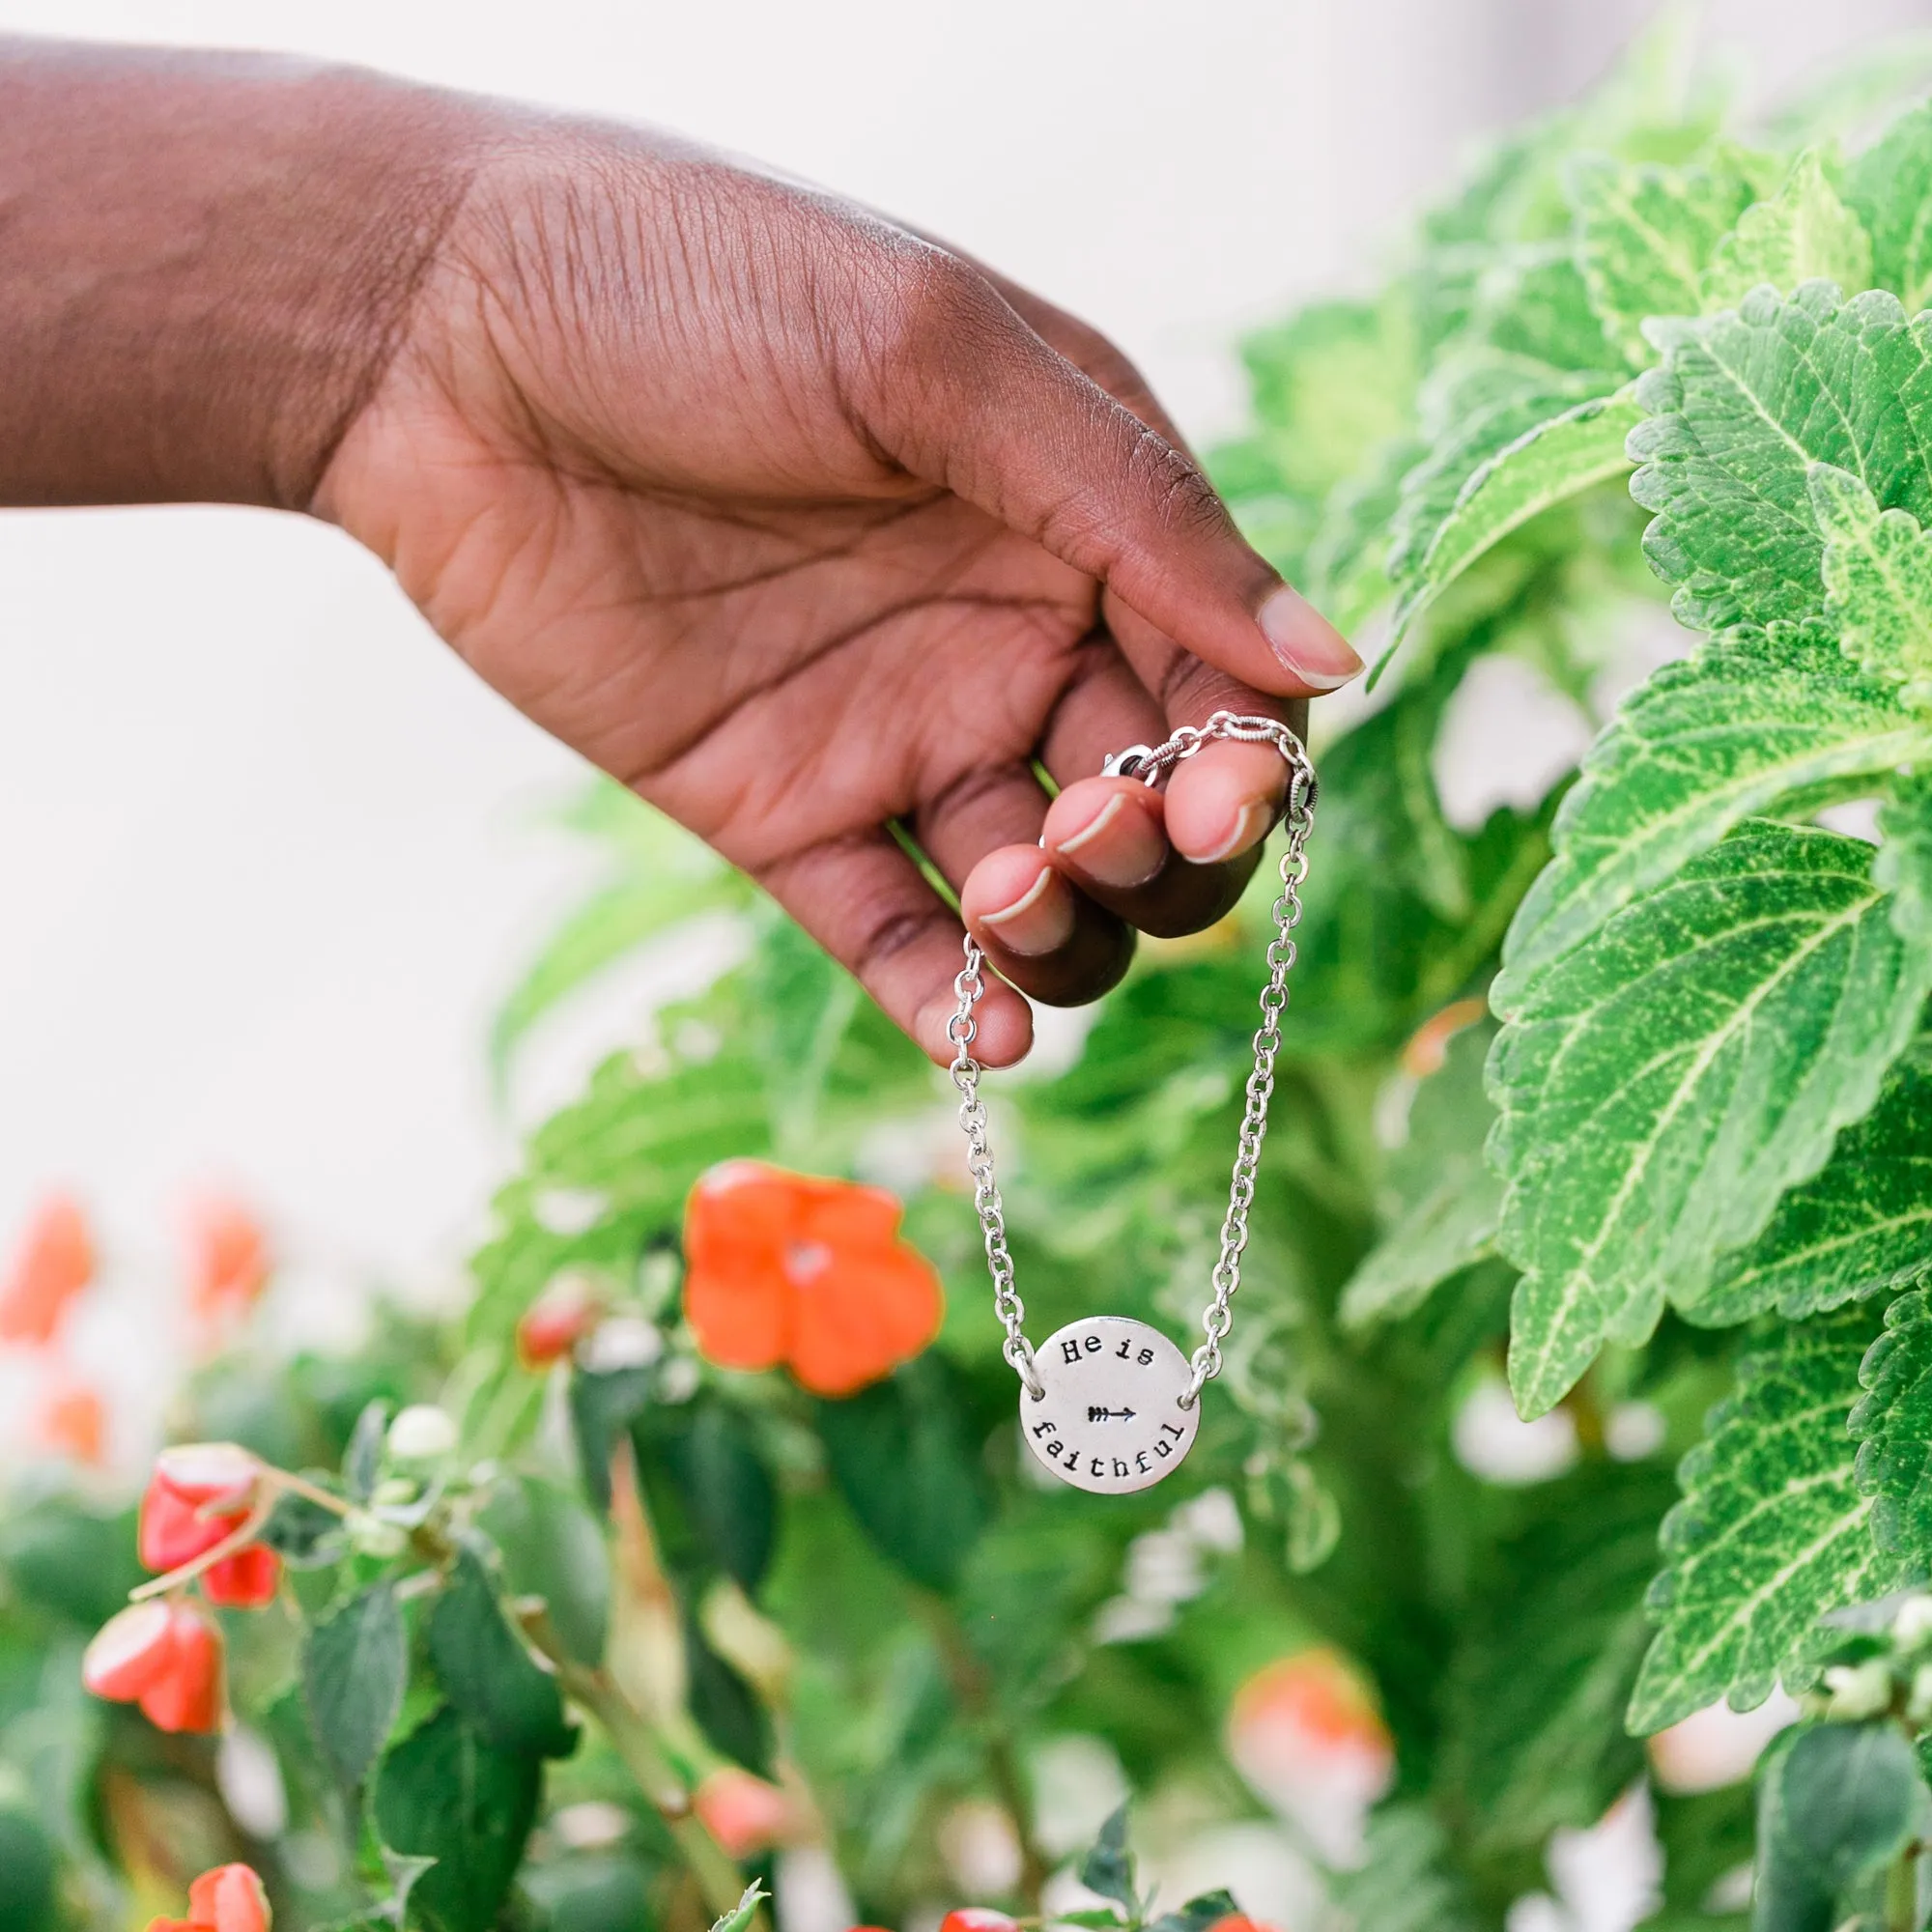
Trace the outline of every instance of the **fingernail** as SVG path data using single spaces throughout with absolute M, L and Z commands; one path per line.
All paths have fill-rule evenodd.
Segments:
M 1361 673 L 1363 661 L 1335 628 L 1289 585 L 1282 584 L 1264 599 L 1257 614 L 1258 623 L 1273 653 L 1286 669 L 1311 687 L 1323 691 L 1333 690 Z
M 1031 956 L 1050 952 L 1070 938 L 1074 922 L 1074 904 L 1071 892 L 1050 865 L 1043 865 L 1034 881 L 1023 894 L 1005 908 L 980 914 L 979 923 L 992 931 L 1003 948 L 1016 955 Z
M 1165 859 L 1165 841 L 1144 810 L 1132 804 L 1127 793 L 1114 791 L 1089 824 L 1070 836 L 1057 840 L 1055 850 L 1076 860 L 1082 871 L 1098 883 L 1119 889 L 1144 885 L 1158 872 Z
M 1195 856 L 1195 863 L 1207 865 L 1218 863 L 1247 849 L 1264 835 L 1273 818 L 1275 808 L 1271 800 L 1255 797 L 1244 802 L 1229 834 L 1217 847 Z

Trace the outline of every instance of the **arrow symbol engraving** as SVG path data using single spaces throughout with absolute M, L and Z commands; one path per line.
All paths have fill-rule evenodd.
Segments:
M 1115 1420 L 1132 1420 L 1136 1413 L 1129 1406 L 1117 1410 L 1102 1406 L 1090 1406 L 1087 1411 L 1087 1419 L 1091 1424 Z

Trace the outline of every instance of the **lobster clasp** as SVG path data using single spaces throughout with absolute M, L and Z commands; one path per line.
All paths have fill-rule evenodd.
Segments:
M 1154 755 L 1153 748 L 1141 743 L 1108 755 L 1102 761 L 1101 776 L 1141 777 L 1144 782 L 1151 784 L 1158 774 L 1152 763 Z

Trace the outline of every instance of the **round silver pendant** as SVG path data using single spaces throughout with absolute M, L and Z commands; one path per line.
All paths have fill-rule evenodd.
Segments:
M 1166 1334 L 1129 1318 L 1093 1317 L 1065 1325 L 1036 1350 L 1035 1365 L 1045 1395 L 1037 1399 L 1022 1391 L 1020 1406 L 1021 1431 L 1033 1455 L 1065 1482 L 1094 1493 L 1122 1494 L 1148 1488 L 1180 1464 L 1198 1430 L 1199 1405 L 1179 1406 L 1193 1373 L 1188 1359 Z

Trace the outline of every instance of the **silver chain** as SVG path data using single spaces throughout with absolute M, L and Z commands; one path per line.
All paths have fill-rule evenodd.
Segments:
M 1252 1037 L 1253 1055 L 1218 1259 L 1210 1278 L 1214 1295 L 1202 1320 L 1206 1339 L 1191 1357 L 1192 1374 L 1180 1406 L 1190 1408 L 1222 1365 L 1221 1345 L 1232 1328 L 1232 1300 L 1237 1289 L 1280 1041 L 1279 1022 L 1288 1000 L 1287 978 L 1297 957 L 1293 932 L 1303 917 L 1299 892 L 1307 876 L 1306 845 L 1312 828 L 1319 785 L 1301 739 L 1279 720 L 1217 711 L 1203 726 L 1181 726 L 1158 746 L 1134 746 L 1104 760 L 1103 774 L 1137 778 L 1151 787 L 1214 739 L 1272 744 L 1290 766 L 1291 780 L 1284 818 L 1288 841 L 1280 863 L 1281 891 L 1271 909 L 1275 930 L 1265 952 L 1268 976 L 1260 996 L 1262 1022 Z M 950 1072 L 962 1099 L 957 1114 L 968 1144 L 968 1162 L 998 1314 L 1008 1333 L 1002 1351 L 1035 1400 L 1045 1395 L 1024 1329 L 1024 1306 L 1017 1293 L 988 1134 L 987 1110 L 978 1091 L 982 1068 L 970 1052 L 978 1032 L 975 1009 L 984 991 L 983 955 L 969 934 L 964 941 L 964 964 L 953 984 L 959 1007 L 948 1022 L 947 1037 L 956 1051 Z

